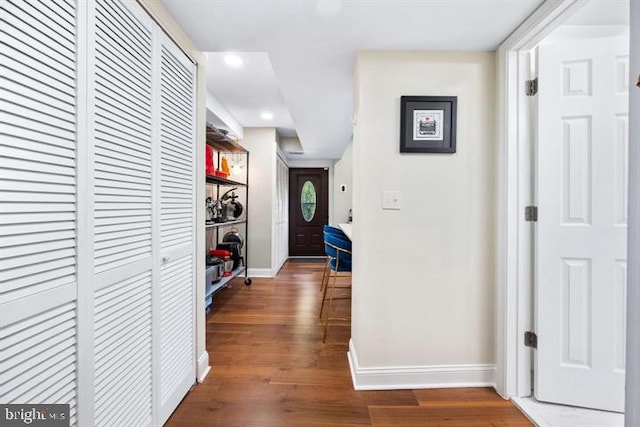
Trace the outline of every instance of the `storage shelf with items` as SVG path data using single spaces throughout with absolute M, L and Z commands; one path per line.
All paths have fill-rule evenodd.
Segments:
M 205 297 L 205 308 L 207 313 L 211 312 L 214 294 L 228 286 L 234 278 L 244 275 L 244 283 L 250 286 L 251 280 L 248 276 L 246 250 L 248 227 L 248 178 L 249 152 L 243 147 L 221 130 L 208 126 L 206 136 L 207 149 L 206 162 L 206 223 L 205 227 L 207 247 L 207 267 Z

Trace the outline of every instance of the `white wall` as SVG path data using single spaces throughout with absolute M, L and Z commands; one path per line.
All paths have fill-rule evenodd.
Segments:
M 275 177 L 277 148 L 275 128 L 244 128 L 244 137 L 240 143 L 249 150 L 249 193 L 248 212 L 249 228 L 247 244 L 248 267 L 250 275 L 259 276 L 270 275 L 272 267 L 272 241 L 273 205 L 275 198 Z
M 334 167 L 333 211 L 334 213 L 333 220 L 336 223 L 342 223 L 347 222 L 349 211 L 352 207 L 352 199 L 353 193 L 352 189 L 353 179 L 353 144 L 351 140 L 346 147 L 341 159 L 335 162 Z M 341 188 L 342 184 L 346 186 L 346 191 L 342 192 Z
M 242 125 L 213 94 L 207 91 L 206 96 L 207 122 L 217 126 L 221 124 L 234 135 L 240 139 L 244 138 L 244 128 Z
M 352 339 L 349 356 L 356 386 L 360 388 L 390 388 L 492 384 L 494 367 L 494 280 L 496 175 L 495 170 L 496 147 L 494 121 L 495 87 L 495 53 L 364 52 L 359 55 L 355 81 L 357 85 L 353 153 L 354 207 L 354 255 L 352 321 Z M 402 95 L 458 96 L 457 154 L 399 154 L 400 99 Z M 382 190 L 401 190 L 403 208 L 398 211 L 381 210 Z
M 283 152 L 297 152 L 304 151 L 301 144 L 299 138 L 295 137 L 280 137 L 279 142 L 279 146 Z

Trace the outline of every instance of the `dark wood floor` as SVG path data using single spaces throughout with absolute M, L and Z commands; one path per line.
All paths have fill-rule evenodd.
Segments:
M 319 289 L 323 264 L 307 262 L 288 262 L 276 279 L 254 279 L 252 286 L 246 288 L 240 279 L 215 297 L 213 313 L 207 318 L 207 346 L 210 357 L 211 370 L 204 383 L 192 389 L 167 423 L 168 427 L 187 426 L 257 426 L 262 427 L 311 426 L 532 426 L 510 402 L 502 400 L 491 388 L 379 391 L 353 391 L 346 353 L 350 334 L 349 321 L 330 327 L 326 343 L 321 343 L 322 331 L 317 316 L 321 296 Z M 350 302 L 340 301 L 339 309 L 348 315 Z

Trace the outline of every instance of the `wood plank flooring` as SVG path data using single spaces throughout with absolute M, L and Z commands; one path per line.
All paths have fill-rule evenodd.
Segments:
M 323 263 L 287 262 L 276 279 L 254 279 L 252 285 L 246 288 L 240 279 L 215 297 L 213 313 L 207 318 L 207 344 L 212 368 L 204 383 L 192 389 L 167 423 L 167 427 L 232 426 L 280 427 L 291 426 L 445 426 L 449 427 L 528 426 L 532 425 L 511 403 L 500 398 L 491 388 L 378 391 L 354 391 L 346 356 L 350 334 L 349 321 L 340 322 L 330 327 L 326 342 L 322 344 L 322 329 L 317 318 L 321 295 L 319 290 Z M 338 301 L 338 310 L 349 316 L 350 300 Z

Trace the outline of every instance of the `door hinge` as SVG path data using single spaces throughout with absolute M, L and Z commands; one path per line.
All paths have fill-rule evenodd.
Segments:
M 537 222 L 538 220 L 538 210 L 537 206 L 526 206 L 525 209 L 525 221 L 530 222 Z
M 524 343 L 526 347 L 536 348 L 537 350 L 537 336 L 535 332 L 531 331 L 526 331 L 524 335 Z
M 538 79 L 537 77 L 534 79 L 525 81 L 525 90 L 526 96 L 533 96 L 537 94 L 538 92 Z

